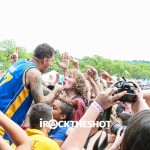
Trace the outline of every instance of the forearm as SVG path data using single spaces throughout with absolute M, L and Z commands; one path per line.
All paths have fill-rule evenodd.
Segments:
M 145 100 L 150 101 L 150 90 L 142 90 L 143 95 L 144 99 L 147 99 Z
M 95 82 L 97 86 L 100 91 L 103 91 L 103 87 L 101 83 L 100 82 L 99 76 Z
M 21 150 L 26 149 L 26 150 L 30 149 L 30 141 L 28 137 L 25 132 L 20 128 L 22 127 L 19 127 L 16 123 L 11 120 L 5 115 L 1 112 L 0 113 L 0 124 L 8 134 L 18 149 L 20 147 L 23 149 Z
M 96 95 L 97 96 L 98 95 L 100 91 L 97 85 L 94 80 L 95 79 L 91 79 L 90 82 L 93 88 L 95 96 Z
M 7 143 L 1 136 L 0 138 L 0 150 L 13 150 L 11 148 Z
M 85 142 L 90 132 L 91 128 L 92 127 L 77 127 L 79 126 L 75 127 L 68 137 L 67 138 L 61 148 L 63 149 L 61 150 L 69 150 L 73 148 L 79 149 L 79 150 L 83 148 Z M 80 120 L 80 121 L 84 122 L 82 121 L 86 122 L 86 125 L 88 121 L 95 121 L 96 119 L 99 114 L 99 112 L 94 106 L 90 105 L 90 106 L 86 112 Z M 76 140 L 79 139 L 81 140 Z M 70 144 L 71 142 L 71 146 Z
M 52 103 L 55 97 L 59 92 L 61 89 L 62 91 L 62 87 L 64 86 L 56 84 L 53 91 L 49 90 L 48 88 L 43 85 L 41 86 L 37 86 L 33 88 L 32 88 L 31 92 L 35 103 Z
M 54 91 L 51 91 L 48 95 L 44 96 L 45 95 L 39 95 L 39 97 L 34 98 L 35 105 L 37 103 L 45 103 L 50 104 L 54 101 L 55 95 L 56 95 Z
M 146 109 L 149 109 L 149 107 L 145 101 L 144 99 L 140 101 L 138 105 L 138 107 L 137 105 L 134 109 L 132 106 L 132 108 L 133 116 L 134 114 Z

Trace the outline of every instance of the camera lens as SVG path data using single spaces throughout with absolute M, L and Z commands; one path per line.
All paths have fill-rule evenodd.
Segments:
M 119 133 L 122 134 L 122 132 L 126 130 L 127 126 L 121 126 L 121 125 L 117 123 L 115 124 L 111 127 L 111 133 L 115 135 L 117 135 L 118 130 L 122 127 L 123 127 L 122 131 Z
M 121 125 L 116 123 L 117 124 L 114 124 L 111 128 L 111 133 L 115 135 L 117 135 L 118 130 L 122 127 Z
M 116 109 L 116 113 L 122 113 L 125 109 L 125 107 L 124 106 L 118 105 Z

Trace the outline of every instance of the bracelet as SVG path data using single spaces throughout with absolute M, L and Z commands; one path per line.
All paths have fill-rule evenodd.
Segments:
M 103 112 L 104 112 L 103 108 L 95 101 L 93 101 L 92 106 L 96 108 L 98 111 Z
M 93 80 L 96 81 L 97 81 L 101 78 L 98 77 Z

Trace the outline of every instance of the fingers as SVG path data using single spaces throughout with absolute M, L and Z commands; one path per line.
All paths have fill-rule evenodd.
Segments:
M 84 66 L 87 68 L 91 69 L 91 66 Z
M 68 61 L 68 53 L 66 52 L 64 53 L 62 53 L 62 59 L 67 59 Z
M 125 129 L 122 127 L 118 130 L 117 135 L 120 136 L 122 135 L 123 136 Z
M 114 88 L 109 88 L 106 90 L 108 94 L 109 95 L 113 95 L 117 90 L 118 92 L 118 88 L 116 87 L 112 87 Z
M 144 96 L 143 95 L 141 88 L 137 85 L 139 84 L 133 83 L 137 86 L 137 90 L 134 90 L 135 95 L 136 95 L 138 100 L 141 100 L 139 99 Z
M 93 75 L 93 73 L 89 68 L 87 74 L 92 77 Z
M 112 101 L 116 101 L 117 100 L 123 96 L 127 93 L 127 91 L 123 91 L 123 92 L 116 94 L 113 96 L 112 97 Z
M 117 104 L 120 105 L 123 103 L 120 101 L 116 101 L 112 103 L 114 104 L 113 105 Z
M 105 91 L 109 94 L 107 95 L 111 95 L 118 90 L 115 86 L 114 88 L 110 88 Z
M 101 70 L 102 77 L 105 79 L 106 78 L 111 78 L 111 76 L 107 71 L 103 70 Z
M 139 100 L 143 99 L 143 95 L 141 91 L 139 92 L 136 90 L 134 90 L 134 92 L 137 97 L 137 101 L 141 101 Z

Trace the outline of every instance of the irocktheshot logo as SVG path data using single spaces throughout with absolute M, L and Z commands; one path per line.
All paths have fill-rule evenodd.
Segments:
M 109 129 L 110 127 L 111 121 L 60 121 L 58 122 L 54 119 L 53 119 L 49 121 L 43 121 L 42 117 L 41 119 L 40 117 L 40 127 L 42 128 L 47 127 L 52 129 L 56 129 L 58 127 L 98 127 L 105 128 Z

